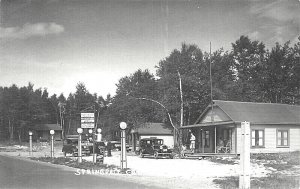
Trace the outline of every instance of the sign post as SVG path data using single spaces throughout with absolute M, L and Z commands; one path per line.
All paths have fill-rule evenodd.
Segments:
M 81 139 L 81 135 L 83 131 L 82 128 L 77 128 L 77 133 L 79 134 L 78 137 L 78 163 L 82 163 L 82 152 Z
M 51 140 L 51 148 L 50 155 L 51 153 L 51 158 L 54 158 L 54 137 L 55 131 L 54 130 L 50 130 Z
M 94 113 L 81 113 L 81 128 L 82 128 L 85 129 L 83 128 L 93 129 L 95 126 L 95 118 Z
M 241 135 L 242 133 L 241 140 L 241 147 L 240 164 L 241 172 L 239 178 L 239 189 L 250 189 L 250 123 L 245 121 L 241 123 Z
M 127 124 L 125 122 L 121 122 L 120 124 L 121 132 L 121 161 L 120 159 L 121 163 L 121 168 L 122 170 L 127 168 L 127 164 L 126 149 L 126 138 L 125 134 L 126 136 L 125 129 L 127 128 Z
M 31 131 L 29 131 L 29 154 L 32 158 L 32 138 L 33 132 Z

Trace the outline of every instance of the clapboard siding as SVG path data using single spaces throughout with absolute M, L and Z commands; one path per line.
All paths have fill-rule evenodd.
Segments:
M 298 151 L 296 150 L 300 151 L 300 128 L 291 128 L 289 134 L 290 132 L 290 147 L 292 151 Z
M 277 149 L 276 146 L 276 128 L 268 128 L 260 126 L 260 127 L 255 126 L 250 129 L 259 129 L 264 130 L 264 146 L 263 148 L 259 148 L 251 147 L 251 153 L 265 153 L 280 152 L 280 149 Z
M 267 125 L 263 126 L 264 125 L 257 126 L 253 125 L 255 126 L 251 126 L 251 129 L 260 129 L 264 130 L 264 147 L 262 148 L 255 148 L 251 147 L 250 152 L 253 153 L 278 153 L 283 152 L 300 151 L 300 127 L 294 126 L 271 126 Z M 289 131 L 289 146 L 287 147 L 277 147 L 277 130 L 280 129 L 285 129 Z M 241 150 L 241 128 L 239 125 L 237 128 L 237 153 L 240 154 Z
M 277 134 L 276 132 L 276 128 L 265 128 L 265 148 L 268 149 L 276 149 L 276 138 Z

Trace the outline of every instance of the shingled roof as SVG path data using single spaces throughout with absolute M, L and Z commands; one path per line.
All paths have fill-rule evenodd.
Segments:
M 214 107 L 217 106 L 222 110 L 231 118 L 233 122 L 238 122 L 247 121 L 258 124 L 300 124 L 300 106 L 294 105 L 267 103 L 240 102 L 234 101 L 228 101 L 214 100 Z M 211 109 L 211 107 L 208 108 Z
M 172 131 L 166 124 L 162 123 L 145 123 L 140 125 L 138 125 L 140 126 L 136 129 L 139 134 L 148 135 L 171 135 L 172 133 Z

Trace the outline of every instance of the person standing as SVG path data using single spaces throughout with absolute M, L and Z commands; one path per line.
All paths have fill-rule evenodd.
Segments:
M 110 141 L 108 141 L 107 144 L 107 153 L 108 151 L 107 156 L 110 157 L 112 156 L 111 152 L 112 148 L 112 145 Z
M 195 152 L 195 137 L 191 131 L 190 144 L 190 148 L 193 153 Z

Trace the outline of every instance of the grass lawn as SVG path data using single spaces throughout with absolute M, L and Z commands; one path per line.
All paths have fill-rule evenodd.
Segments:
M 266 177 L 251 179 L 251 189 L 299 189 L 299 177 L 295 176 L 289 176 L 279 175 L 275 174 L 268 177 Z M 219 185 L 224 189 L 234 189 L 239 188 L 239 178 L 237 177 L 226 177 L 222 179 L 214 179 L 213 182 Z
M 287 171 L 295 166 L 300 166 L 300 152 L 292 152 L 288 153 L 264 154 L 251 154 L 251 163 L 263 163 L 264 166 L 271 167 L 277 171 L 273 173 L 267 177 L 255 178 L 251 178 L 251 188 L 270 189 L 300 189 L 300 179 L 299 175 L 291 176 L 285 175 L 279 172 L 283 171 Z M 226 177 L 221 179 L 214 179 L 213 182 L 221 186 L 221 188 L 226 189 L 239 188 L 239 177 Z M 213 162 L 231 164 L 233 160 L 228 160 L 212 159 Z

